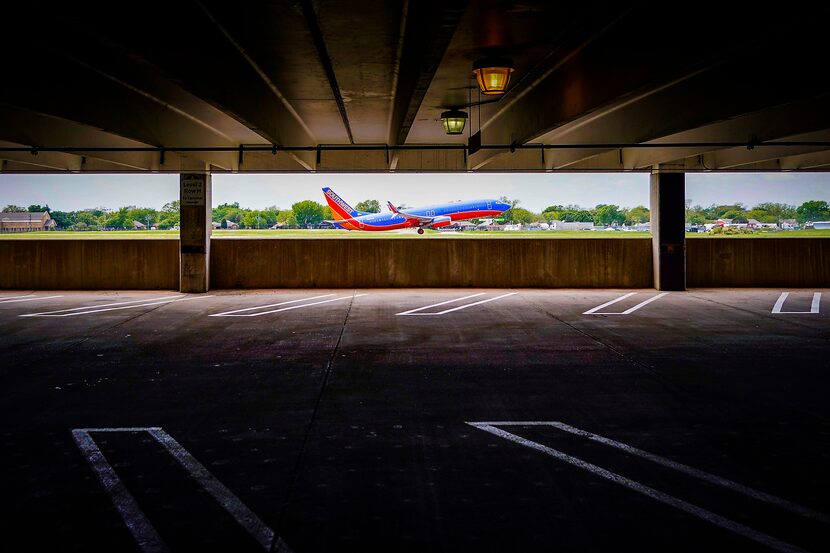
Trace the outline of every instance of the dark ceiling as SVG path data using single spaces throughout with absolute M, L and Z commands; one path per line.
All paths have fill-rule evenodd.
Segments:
M 0 158 L 3 172 L 98 171 L 173 171 L 210 168 L 215 171 L 441 171 L 646 170 L 661 164 L 688 170 L 824 170 L 830 168 L 830 80 L 826 66 L 828 5 L 793 1 L 767 10 L 749 3 L 561 2 L 481 0 L 323 0 L 240 2 L 205 0 L 198 2 L 84 3 L 19 2 L 3 8 L 4 79 L 0 91 Z M 488 55 L 510 57 L 516 68 L 506 95 L 480 96 L 471 70 L 474 61 Z M 444 134 L 439 114 L 452 107 L 469 111 L 468 131 L 458 137 Z M 469 134 L 480 129 L 484 148 L 476 153 L 465 149 Z

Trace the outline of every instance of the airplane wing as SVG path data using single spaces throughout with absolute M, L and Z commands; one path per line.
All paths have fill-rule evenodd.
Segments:
M 387 204 L 388 208 L 394 213 L 400 215 L 406 219 L 418 221 L 420 224 L 425 225 L 431 223 L 434 219 L 434 217 L 422 216 L 411 214 L 398 210 L 392 203 L 388 201 Z

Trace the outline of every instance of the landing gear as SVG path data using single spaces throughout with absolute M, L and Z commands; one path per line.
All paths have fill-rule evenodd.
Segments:
M 424 229 L 422 228 L 418 228 L 417 231 L 419 235 L 425 234 L 424 233 Z

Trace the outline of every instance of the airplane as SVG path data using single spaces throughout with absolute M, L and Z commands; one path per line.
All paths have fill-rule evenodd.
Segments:
M 424 228 L 436 229 L 450 225 L 455 221 L 496 216 L 511 208 L 510 204 L 495 199 L 486 199 L 449 203 L 417 208 L 409 208 L 404 211 L 396 208 L 391 202 L 386 202 L 391 213 L 374 213 L 355 210 L 329 187 L 322 188 L 322 190 L 334 216 L 334 220 L 325 221 L 338 228 L 367 231 L 383 231 L 416 227 L 418 234 L 424 234 Z

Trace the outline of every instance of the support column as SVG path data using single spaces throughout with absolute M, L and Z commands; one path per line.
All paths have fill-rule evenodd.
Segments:
M 211 224 L 212 218 L 211 198 L 212 192 L 211 176 L 209 172 L 180 173 L 180 291 L 187 293 L 203 293 L 209 291 L 209 269 Z
M 685 173 L 680 169 L 674 169 L 661 166 L 653 170 L 650 183 L 651 223 L 653 257 L 654 285 L 657 290 L 674 291 L 686 290 L 685 206 Z

